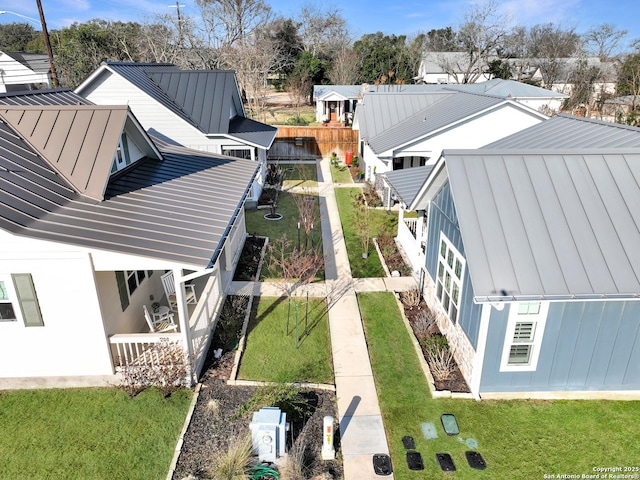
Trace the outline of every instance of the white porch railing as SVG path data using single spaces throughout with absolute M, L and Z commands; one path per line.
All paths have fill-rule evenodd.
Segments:
M 209 277 L 197 304 L 190 315 L 189 324 L 193 361 L 193 372 L 199 372 L 203 365 L 206 358 L 209 335 L 213 330 L 221 304 L 222 296 L 219 274 L 217 273 Z M 149 333 L 115 334 L 109 337 L 114 365 L 116 372 L 122 371 L 123 367 L 132 366 L 153 366 L 159 360 L 153 355 L 155 345 L 164 341 L 178 342 L 184 345 L 184 335 L 181 331 L 177 333 Z
M 417 237 L 417 231 L 416 233 L 417 225 L 417 219 L 415 218 L 403 218 L 403 221 L 406 226 L 412 235 L 415 240 Z
M 156 344 L 164 341 L 177 342 L 181 342 L 181 333 L 139 333 L 137 334 L 118 334 L 110 336 L 109 340 L 111 345 L 114 365 L 117 372 L 121 371 L 125 367 L 132 366 L 155 365 L 159 359 L 155 358 L 153 349 Z

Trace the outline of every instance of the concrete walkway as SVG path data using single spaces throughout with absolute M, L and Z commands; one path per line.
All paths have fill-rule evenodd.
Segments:
M 352 277 L 330 172 L 329 162 L 325 160 L 318 163 L 318 186 L 325 266 L 325 283 L 309 285 L 309 295 L 327 297 L 328 311 L 337 397 L 344 473 L 345 480 L 364 480 L 394 477 L 375 475 L 372 455 L 389 452 L 383 424 L 356 295 L 357 292 L 387 291 L 399 291 L 416 287 L 416 281 L 411 277 L 353 279 Z M 232 282 L 233 293 L 280 296 L 282 291 L 270 282 Z

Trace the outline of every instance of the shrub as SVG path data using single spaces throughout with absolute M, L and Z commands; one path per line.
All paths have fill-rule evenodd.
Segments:
M 415 287 L 409 290 L 403 291 L 399 294 L 401 302 L 403 303 L 405 307 L 411 308 L 419 306 L 422 298 L 419 288 Z
M 447 350 L 449 346 L 447 339 L 445 336 L 439 333 L 436 333 L 425 338 L 421 343 L 424 346 L 427 353 L 442 351 Z
M 286 125 L 293 126 L 305 126 L 309 125 L 309 122 L 301 116 L 293 116 L 286 119 L 285 123 Z
M 308 402 L 302 394 L 302 390 L 295 386 L 283 383 L 279 383 L 262 387 L 245 403 L 239 406 L 234 416 L 234 419 L 240 418 L 248 413 L 257 411 L 266 406 L 275 406 L 286 412 L 289 416 L 298 414 L 302 417 L 308 408 Z
M 252 450 L 252 440 L 249 434 L 237 435 L 231 438 L 228 447 L 227 451 L 221 454 L 215 459 L 212 471 L 210 472 L 214 480 L 245 480 L 251 464 Z
M 412 326 L 414 333 L 416 337 L 419 341 L 424 340 L 433 334 L 436 329 L 436 318 L 434 314 L 428 309 L 423 309 L 418 312 L 414 318 L 412 322 Z
M 213 335 L 213 345 L 222 348 L 227 351 L 235 349 L 240 338 L 249 300 L 249 296 L 233 295 L 228 295 L 225 300 L 217 323 Z
M 429 367 L 434 379 L 441 381 L 449 378 L 455 369 L 455 361 L 452 353 L 448 348 L 441 350 L 432 350 L 427 352 Z
M 147 388 L 157 386 L 166 398 L 178 390 L 189 386 L 189 364 L 187 355 L 179 342 L 163 341 L 155 344 L 143 354 L 147 361 L 143 364 L 130 364 L 122 367 L 122 378 L 120 387 L 133 397 Z

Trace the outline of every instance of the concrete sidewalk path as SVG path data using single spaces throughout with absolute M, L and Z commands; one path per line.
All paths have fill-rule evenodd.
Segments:
M 318 164 L 318 188 L 325 267 L 325 282 L 311 284 L 298 294 L 308 291 L 310 296 L 326 297 L 327 301 L 340 430 L 340 450 L 343 460 L 344 480 L 357 480 L 392 479 L 393 475 L 383 477 L 376 474 L 373 467 L 373 455 L 378 454 L 388 454 L 389 450 L 381 414 L 356 293 L 364 292 L 408 290 L 417 286 L 415 279 L 411 277 L 353 279 L 351 272 L 335 196 L 335 186 L 331 180 L 329 160 L 320 160 Z M 232 282 L 229 293 L 250 295 L 281 296 L 284 289 L 275 282 Z

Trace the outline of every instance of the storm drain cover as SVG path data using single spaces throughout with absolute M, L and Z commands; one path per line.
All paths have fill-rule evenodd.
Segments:
M 442 471 L 447 472 L 451 472 L 456 471 L 456 467 L 450 454 L 446 453 L 436 453 L 436 460 Z
M 470 467 L 479 470 L 483 470 L 487 467 L 486 463 L 480 453 L 473 451 L 466 451 L 465 454 L 467 460 Z
M 421 423 L 421 428 L 423 435 L 425 439 L 434 439 L 438 438 L 437 430 L 436 429 L 435 425 L 431 422 Z
M 392 469 L 391 458 L 386 454 L 373 454 L 373 461 L 374 471 L 377 475 L 381 475 L 386 476 L 391 475 L 393 471 Z
M 408 450 L 412 450 L 416 448 L 415 446 L 415 442 L 412 436 L 403 436 L 402 441 L 404 448 Z
M 416 451 L 407 452 L 406 457 L 408 468 L 413 471 L 417 471 L 424 470 L 424 465 L 422 457 L 420 453 Z
M 445 433 L 450 436 L 459 434 L 459 428 L 455 416 L 451 414 L 444 414 L 441 416 L 441 420 Z

